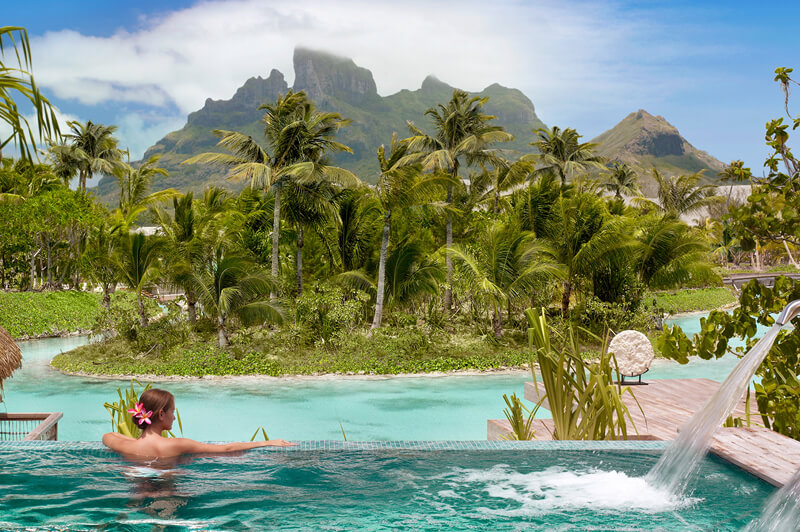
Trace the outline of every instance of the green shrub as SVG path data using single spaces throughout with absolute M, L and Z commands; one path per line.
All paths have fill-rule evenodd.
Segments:
M 363 292 L 354 290 L 346 292 L 340 287 L 327 283 L 321 283 L 313 288 L 305 291 L 297 301 L 296 311 L 298 322 L 307 325 L 311 330 L 315 339 L 325 343 L 329 342 L 338 333 L 347 332 L 363 321 L 365 306 L 369 299 L 369 295 Z
M 574 315 L 578 316 L 580 323 L 595 334 L 604 334 L 607 329 L 616 333 L 626 329 L 645 330 L 651 330 L 657 326 L 656 311 L 639 304 L 635 310 L 631 310 L 622 304 L 604 302 L 590 295 L 575 310 Z

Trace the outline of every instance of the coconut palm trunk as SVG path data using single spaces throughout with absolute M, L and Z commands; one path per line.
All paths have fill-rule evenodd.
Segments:
M 138 305 L 140 318 L 140 325 L 143 327 L 147 326 L 148 322 L 142 295 L 141 290 L 137 292 Z
M 502 339 L 503 335 L 502 317 L 496 304 L 493 309 L 493 313 L 492 322 L 494 335 L 496 339 Z
M 377 329 L 381 326 L 384 303 L 385 287 L 385 275 L 387 252 L 390 234 L 390 229 L 391 211 L 387 211 L 384 217 L 384 224 L 379 262 L 378 279 L 376 301 L 376 307 L 371 330 Z
M 271 270 L 273 281 L 277 281 L 279 273 L 279 241 L 280 219 L 280 203 L 281 189 L 280 185 L 275 185 L 275 192 L 274 211 L 273 224 L 272 247 Z M 274 288 L 270 291 L 270 299 L 273 301 L 278 298 Z
M 789 259 L 791 263 L 795 268 L 799 267 L 792 254 L 789 247 L 787 242 L 784 239 L 783 243 Z
M 562 316 L 564 319 L 568 318 L 569 306 L 572 286 L 570 282 L 564 282 L 564 288 L 562 298 Z
M 303 290 L 303 248 L 304 244 L 303 229 L 301 225 L 298 225 L 297 234 L 297 244 L 296 267 L 296 283 L 297 297 L 301 297 Z
M 444 307 L 445 311 L 450 311 L 452 307 L 452 282 L 453 264 L 449 251 L 452 247 L 453 243 L 452 214 L 448 211 L 447 215 L 446 228 L 446 288 L 444 298 Z M 452 204 L 453 196 L 453 187 L 450 185 L 447 192 L 447 202 L 448 206 Z M 453 173 L 457 175 L 457 170 Z
M 188 319 L 190 324 L 195 326 L 196 322 L 196 300 L 188 291 L 186 295 L 187 297 L 187 305 Z
M 220 348 L 225 348 L 228 344 L 228 340 L 226 328 L 225 323 L 225 316 L 222 312 L 218 317 L 217 321 L 218 331 L 218 344 Z

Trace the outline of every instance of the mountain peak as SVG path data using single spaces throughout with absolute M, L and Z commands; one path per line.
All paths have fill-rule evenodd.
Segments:
M 424 92 L 430 92 L 439 91 L 444 89 L 450 91 L 452 91 L 454 88 L 448 84 L 439 80 L 436 76 L 432 75 L 428 75 L 423 81 L 420 90 Z
M 660 115 L 653 115 L 642 108 L 629 114 L 612 128 L 591 141 L 599 144 L 598 151 L 603 156 L 639 167 L 647 175 L 652 167 L 670 175 L 693 173 L 706 169 L 706 178 L 712 180 L 716 177 L 716 173 L 724 167 L 723 163 L 707 153 L 696 148 L 681 136 L 677 128 Z
M 304 89 L 311 99 L 318 103 L 327 102 L 330 97 L 338 98 L 351 103 L 355 103 L 374 98 L 378 96 L 375 82 L 371 72 L 367 69 L 357 66 L 352 59 L 345 58 L 324 52 L 299 47 L 294 50 L 293 60 L 295 75 L 294 90 L 299 91 Z

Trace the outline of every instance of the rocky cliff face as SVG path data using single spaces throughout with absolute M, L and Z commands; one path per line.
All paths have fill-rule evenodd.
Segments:
M 230 100 L 217 100 L 207 99 L 202 109 L 189 114 L 187 123 L 193 125 L 206 126 L 214 128 L 220 127 L 218 122 L 220 115 L 232 113 L 246 113 L 249 117 L 265 102 L 276 99 L 279 94 L 287 92 L 288 86 L 282 73 L 274 68 L 266 79 L 260 77 L 250 78 L 239 88 Z
M 338 57 L 322 52 L 299 48 L 294 53 L 295 80 L 292 89 L 305 90 L 321 110 L 337 112 L 352 123 L 341 131 L 336 139 L 352 148 L 353 154 L 344 153 L 333 155 L 332 162 L 355 172 L 366 182 L 376 182 L 378 175 L 376 151 L 380 144 L 389 142 L 393 131 L 404 137 L 408 132 L 406 122 L 411 121 L 426 130 L 431 130 L 430 119 L 424 115 L 426 109 L 449 100 L 455 88 L 429 75 L 418 90 L 404 90 L 385 97 L 379 96 L 371 71 L 357 65 L 350 59 Z M 202 152 L 215 151 L 218 138 L 211 132 L 215 129 L 238 131 L 263 142 L 262 104 L 272 101 L 289 89 L 282 73 L 273 69 L 267 78 L 255 77 L 246 81 L 229 100 L 207 100 L 202 108 L 188 116 L 187 124 L 180 130 L 171 132 L 146 151 L 145 158 L 158 154 L 163 155 L 160 164 L 170 172 L 170 176 L 155 183 L 154 188 L 200 189 L 209 184 L 236 187 L 224 180 L 224 170 L 196 165 L 180 165 L 185 159 Z M 489 98 L 485 112 L 498 116 L 496 123 L 503 126 L 517 138 L 502 147 L 524 153 L 531 151 L 532 129 L 545 126 L 537 117 L 532 103 L 522 92 L 495 84 L 474 95 Z M 114 180 L 107 179 L 98 186 L 98 195 L 111 202 L 116 191 Z
M 327 103 L 332 99 L 340 99 L 350 103 L 359 103 L 363 101 L 379 98 L 375 82 L 370 71 L 355 64 L 352 60 L 302 48 L 297 48 L 294 53 L 293 62 L 295 74 L 294 91 L 304 90 L 319 105 Z

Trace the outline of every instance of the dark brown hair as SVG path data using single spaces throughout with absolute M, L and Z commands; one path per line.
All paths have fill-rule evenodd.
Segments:
M 156 419 L 160 411 L 166 411 L 174 407 L 174 396 L 169 392 L 161 389 L 151 388 L 142 393 L 138 402 L 143 404 L 145 411 L 152 411 L 151 419 Z M 139 425 L 139 419 L 134 416 L 134 420 L 137 426 L 143 431 L 152 425 L 144 424 Z

